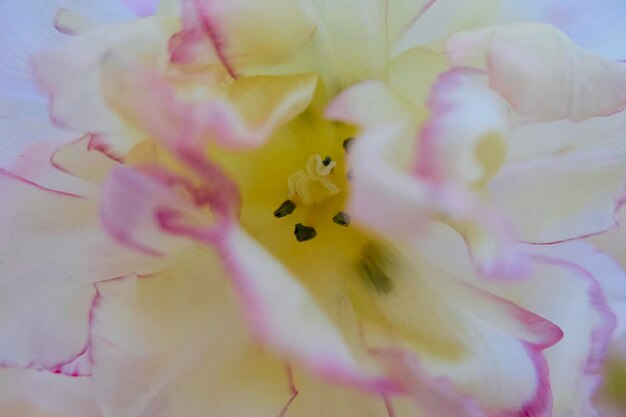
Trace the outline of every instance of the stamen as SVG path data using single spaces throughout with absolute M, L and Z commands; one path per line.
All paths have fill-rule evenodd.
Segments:
M 300 223 L 295 225 L 294 234 L 298 242 L 302 242 L 307 241 L 314 238 L 317 234 L 316 230 L 312 227 L 306 226 Z
M 332 181 L 333 176 L 332 172 L 337 163 L 327 156 L 323 161 L 321 156 L 317 154 L 311 156 L 307 161 L 305 169 L 299 170 L 291 175 L 288 180 L 289 195 L 290 199 L 299 198 L 297 201 L 305 206 L 310 206 L 323 203 L 331 197 L 339 193 L 339 189 Z
M 333 217 L 333 221 L 337 224 L 342 226 L 346 226 L 346 227 L 350 225 L 351 218 L 350 217 L 347 213 L 343 212 L 339 212 Z
M 286 200 L 281 204 L 279 208 L 274 211 L 274 216 L 278 218 L 284 217 L 290 214 L 295 210 L 296 206 L 294 202 L 290 200 Z

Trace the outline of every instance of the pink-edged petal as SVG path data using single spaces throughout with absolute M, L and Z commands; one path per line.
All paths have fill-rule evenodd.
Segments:
M 601 380 L 601 374 L 608 344 L 615 327 L 616 320 L 603 294 L 601 283 L 622 281 L 619 285 L 623 293 L 626 282 L 626 278 L 605 255 L 597 252 L 590 246 L 580 242 L 564 244 L 532 247 L 528 251 L 538 258 L 539 264 L 534 275 L 539 278 L 523 283 L 520 287 L 515 289 L 516 296 L 511 297 L 521 304 L 556 323 L 564 332 L 563 340 L 546 351 L 546 356 L 550 369 L 550 380 L 553 388 L 554 408 L 556 413 L 581 417 L 595 414 L 591 399 Z M 555 304 L 555 296 L 561 301 Z
M 153 175 L 148 171 L 144 172 L 125 166 L 119 166 L 111 172 L 103 187 L 103 199 L 100 211 L 103 228 L 117 241 L 138 251 L 149 255 L 158 256 L 176 252 L 191 245 L 187 240 L 165 233 L 164 220 L 172 216 L 188 217 L 199 222 L 211 222 L 212 218 L 201 215 L 200 206 L 196 205 L 191 197 L 186 197 L 181 191 L 190 192 L 191 188 L 186 180 L 155 170 Z
M 388 372 L 400 380 L 431 415 L 436 415 L 437 402 L 450 399 L 447 409 L 465 410 L 470 415 L 480 415 L 477 410 L 482 410 L 488 415 L 520 415 L 549 416 L 551 398 L 543 350 L 557 342 L 562 335 L 560 329 L 548 321 L 516 305 L 505 299 L 462 283 L 466 274 L 475 277 L 470 266 L 461 272 L 448 270 L 446 264 L 453 263 L 456 256 L 463 258 L 465 265 L 470 261 L 461 238 L 448 228 L 450 235 L 431 235 L 415 243 L 414 248 L 398 248 L 402 251 L 394 254 L 390 248 L 379 268 L 389 267 L 390 290 L 386 293 L 371 290 L 369 300 L 365 292 L 361 291 L 361 310 L 365 332 L 365 341 L 375 355 L 386 364 Z M 434 244 L 442 245 L 448 249 L 442 250 Z
M 7 171 L 25 180 L 43 188 L 64 193 L 88 197 L 97 197 L 101 191 L 98 185 L 102 183 L 105 177 L 117 162 L 98 151 L 92 151 L 87 148 L 91 138 L 87 136 L 60 146 L 54 142 L 37 142 L 28 146 L 21 150 L 12 163 L 7 165 Z
M 494 202 L 514 225 L 521 239 L 530 242 L 546 243 L 565 240 L 598 233 L 610 228 L 616 224 L 614 214 L 621 203 L 624 192 L 624 180 L 626 173 L 626 167 L 624 151 L 607 145 L 604 149 L 553 156 L 509 164 L 489 183 L 489 190 Z
M 24 2 L 17 0 L 7 0 L 0 3 L 0 136 L 2 140 L 0 146 L 0 166 L 6 167 L 23 148 L 32 142 L 53 140 L 58 144 L 73 140 L 74 135 L 53 125 L 49 119 L 48 100 L 39 90 L 30 66 L 32 57 L 43 50 L 58 45 L 67 38 L 53 27 L 57 12 L 62 8 L 70 8 L 87 15 L 98 21 L 115 21 L 129 19 L 130 13 L 116 1 L 103 3 L 93 0 L 85 1 L 63 0 L 54 1 L 38 0 Z
M 197 62 L 205 59 L 199 52 L 212 50 L 232 77 L 236 78 L 245 66 L 276 63 L 285 59 L 309 39 L 314 29 L 310 18 L 304 11 L 301 5 L 296 2 L 287 3 L 276 0 L 271 0 L 262 4 L 249 0 L 225 1 L 185 0 L 181 2 L 183 13 L 183 21 L 184 51 L 177 52 L 184 62 Z
M 287 270 L 261 246 L 242 230 L 235 227 L 225 236 L 225 240 L 217 248 L 233 281 L 234 286 L 242 302 L 247 319 L 251 323 L 253 332 L 263 342 L 285 356 L 305 366 L 314 373 L 334 380 L 361 388 L 376 391 L 394 391 L 396 388 L 391 381 L 372 374 L 360 368 L 338 330 L 319 307 L 304 286 Z M 285 296 L 276 298 L 275 294 L 285 294 Z
M 161 76 L 137 63 L 121 62 L 112 62 L 106 75 L 107 97 L 114 109 L 124 118 L 138 128 L 143 130 L 170 148 L 174 148 L 182 142 L 199 146 L 205 141 L 213 140 L 225 146 L 236 148 L 248 148 L 261 146 L 275 130 L 305 110 L 313 98 L 318 78 L 313 74 L 300 74 L 285 76 L 260 76 L 244 77 L 230 84 L 227 88 L 214 86 L 222 95 L 192 101 L 179 96 L 171 84 Z
M 101 417 L 92 383 L 89 378 L 73 378 L 61 375 L 56 375 L 30 370 L 0 370 L 0 415 L 9 417 Z
M 484 58 L 488 70 L 490 86 L 503 96 L 515 111 L 522 117 L 537 121 L 547 121 L 567 118 L 574 121 L 594 116 L 609 115 L 626 108 L 626 66 L 595 55 L 577 46 L 561 32 L 549 25 L 530 23 L 519 23 L 468 32 L 462 32 L 454 35 L 446 43 L 446 51 L 451 64 L 456 66 L 465 64 L 473 59 Z
M 105 417 L 169 417 L 173 416 L 202 417 L 209 413 L 226 417 L 253 415 L 278 416 L 293 396 L 287 366 L 255 344 L 249 335 L 248 328 L 239 310 L 237 300 L 218 261 L 210 251 L 192 249 L 176 259 L 170 268 L 150 276 L 138 278 L 131 276 L 98 285 L 98 295 L 92 329 L 94 380 Z
M 503 2 L 502 8 L 497 18 L 497 22 L 526 21 L 542 22 L 553 25 L 565 33 L 579 45 L 593 52 L 614 60 L 622 60 L 626 58 L 626 50 L 622 41 L 626 33 L 622 24 L 626 16 L 626 4 L 619 0 L 603 0 L 591 2 L 584 0 L 576 0 L 564 2 L 560 0 L 532 0 L 526 1 L 508 0 Z
M 508 119 L 506 106 L 496 94 L 485 86 L 483 72 L 459 67 L 441 75 L 432 89 L 427 103 L 432 115 L 421 130 L 416 166 L 415 170 L 419 173 L 437 180 L 451 181 L 472 184 L 484 182 L 496 173 L 504 161 L 506 146 L 503 135 L 507 127 Z
M 61 46 L 47 50 L 38 55 L 34 61 L 34 69 L 42 89 L 50 96 L 51 116 L 57 125 L 79 132 L 96 132 L 107 136 L 109 144 L 117 155 L 125 155 L 136 143 L 137 139 L 133 137 L 132 133 L 108 106 L 104 99 L 101 83 L 102 64 L 107 56 L 114 51 L 118 53 L 138 54 L 155 65 L 159 65 L 167 55 L 167 42 L 176 29 L 176 22 L 163 18 L 154 17 L 99 27 L 72 38 Z
M 608 341 L 614 328 L 615 319 L 603 294 L 604 288 L 616 289 L 622 293 L 626 284 L 624 275 L 609 258 L 584 243 L 573 242 L 553 245 L 521 245 L 521 250 L 533 259 L 531 274 L 524 280 L 503 283 L 491 282 L 487 284 L 477 276 L 465 275 L 464 279 L 549 320 L 562 330 L 563 338 L 557 343 L 544 350 L 549 370 L 549 383 L 552 388 L 554 403 L 554 415 L 591 416 L 590 398 L 595 388 Z M 460 277 L 470 266 L 461 256 L 460 240 L 454 245 L 447 244 L 440 238 L 421 245 L 422 251 L 433 256 L 445 249 L 451 259 L 456 259 L 441 266 L 449 273 Z
M 0 175 L 0 184 L 4 201 L 0 225 L 0 234 L 5 239 L 0 248 L 0 261 L 2 268 L 0 315 L 0 330 L 2 342 L 0 346 L 0 362 L 4 365 L 82 374 L 89 371 L 80 367 L 65 367 L 85 352 L 87 344 L 87 327 L 90 306 L 95 293 L 92 283 L 135 271 L 147 272 L 158 266 L 147 258 L 137 256 L 114 243 L 100 228 L 96 201 L 38 187 L 16 176 L 2 171 Z
M 23 179 L 46 189 L 79 196 L 85 196 L 96 197 L 99 191 L 96 186 L 71 175 L 64 171 L 61 167 L 56 165 L 53 161 L 54 156 L 59 150 L 59 145 L 54 142 L 36 142 L 21 150 L 13 162 L 7 168 L 8 171 Z

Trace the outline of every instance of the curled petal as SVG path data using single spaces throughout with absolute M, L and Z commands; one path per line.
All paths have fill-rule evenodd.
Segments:
M 576 121 L 595 116 L 606 116 L 626 108 L 626 66 L 598 56 L 579 48 L 562 33 L 548 25 L 527 23 L 521 23 L 456 34 L 447 41 L 446 48 L 449 60 L 455 66 L 462 65 L 475 58 L 484 58 L 488 70 L 490 86 L 504 97 L 514 110 L 523 117 L 538 121 L 547 121 L 567 118 Z

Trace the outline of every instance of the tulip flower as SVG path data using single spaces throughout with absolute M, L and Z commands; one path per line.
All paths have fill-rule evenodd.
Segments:
M 589 2 L 576 1 L 573 17 L 564 2 L 474 1 L 185 0 L 96 2 L 6 0 L 0 4 L 2 68 L 0 189 L 3 193 L 0 330 L 0 381 L 7 387 L 0 410 L 4 414 L 118 417 L 272 416 L 583 417 L 596 415 L 592 397 L 598 386 L 607 347 L 622 321 L 626 276 L 617 263 L 582 239 L 614 227 L 626 175 L 626 143 L 621 132 L 626 106 L 626 73 L 619 44 L 598 43 L 599 19 L 616 19 L 621 6 L 608 0 L 602 14 Z M 577 21 L 587 14 L 591 22 L 582 36 Z

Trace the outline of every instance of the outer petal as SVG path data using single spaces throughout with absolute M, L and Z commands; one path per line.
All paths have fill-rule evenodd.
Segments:
M 96 28 L 71 39 L 61 47 L 49 50 L 39 55 L 34 64 L 36 73 L 40 82 L 51 98 L 51 116 L 57 124 L 76 131 L 106 134 L 113 154 L 123 157 L 137 141 L 114 113 L 109 109 L 104 99 L 101 84 L 101 71 L 104 58 L 114 51 L 136 54 L 156 66 L 163 66 L 167 57 L 167 41 L 176 29 L 176 23 L 171 19 L 153 17 L 144 19 Z
M 55 16 L 60 8 L 71 8 L 88 16 L 97 21 L 115 21 L 132 17 L 127 9 L 115 0 L 105 3 L 93 0 L 85 1 L 63 0 L 54 1 L 36 0 L 27 2 L 10 0 L 0 3 L 0 136 L 2 140 L 0 147 L 0 165 L 6 167 L 23 147 L 35 141 L 52 140 L 59 144 L 72 140 L 74 136 L 52 125 L 49 119 L 48 100 L 39 90 L 30 67 L 32 57 L 42 50 L 59 44 L 66 38 L 54 28 Z
M 0 415 L 9 417 L 101 417 L 97 404 L 91 380 L 87 378 L 74 378 L 29 370 L 13 370 L 0 370 Z
M 516 227 L 523 240 L 542 243 L 560 241 L 601 232 L 615 225 L 614 213 L 619 206 L 624 192 L 624 179 L 626 175 L 626 165 L 624 151 L 607 148 L 597 151 L 589 151 L 554 157 L 547 157 L 508 165 L 489 183 L 489 189 L 495 204 L 501 208 Z
M 424 10 L 411 22 L 411 26 L 404 30 L 403 36 L 399 38 L 393 47 L 393 56 L 397 56 L 414 47 L 427 45 L 445 38 L 452 33 L 462 30 L 467 30 L 483 26 L 495 15 L 501 0 L 480 0 L 469 3 L 462 0 L 436 0 L 426 4 Z
M 621 41 L 626 34 L 622 23 L 626 18 L 626 6 L 621 0 L 606 0 L 590 2 L 586 0 L 577 0 L 565 2 L 558 0 L 530 0 L 526 1 L 508 0 L 504 2 L 497 21 L 534 21 L 546 23 L 553 25 L 565 33 L 579 45 L 593 52 L 614 60 L 623 60 L 626 56 L 626 49 Z
M 69 195 L 36 187 L 22 179 L 1 171 L 0 186 L 4 200 L 0 233 L 5 239 L 0 248 L 0 261 L 2 265 L 2 301 L 0 305 L 0 330 L 2 342 L 0 346 L 0 362 L 4 365 L 36 368 L 81 374 L 89 370 L 67 365 L 85 352 L 87 341 L 87 324 L 90 307 L 94 293 L 93 282 L 140 270 L 145 272 L 155 267 L 154 263 L 130 253 L 110 240 L 100 228 L 97 215 L 97 203 L 93 200 Z
M 292 396 L 286 367 L 276 359 L 253 344 L 237 307 L 237 302 L 219 265 L 212 254 L 199 250 L 190 250 L 183 257 L 179 257 L 172 267 L 149 277 L 137 278 L 131 276 L 99 285 L 92 329 L 94 380 L 105 417 L 165 417 L 176 416 L 197 417 L 210 415 L 229 416 L 259 415 L 278 416 Z
M 530 24 L 515 24 L 456 34 L 447 41 L 446 48 L 449 59 L 453 65 L 461 65 L 476 57 L 484 57 L 488 69 L 490 86 L 502 95 L 517 113 L 532 120 L 543 121 L 567 118 L 575 121 L 594 116 L 609 115 L 626 108 L 626 66 L 592 54 L 577 46 L 559 31 L 547 25 Z
M 563 330 L 563 340 L 545 350 L 550 373 L 550 383 L 553 392 L 555 416 L 593 416 L 590 399 L 597 384 L 602 362 L 615 321 L 602 293 L 601 287 L 592 273 L 607 287 L 623 292 L 626 285 L 626 278 L 606 256 L 596 252 L 589 246 L 583 243 L 568 243 L 555 245 L 523 245 L 523 250 L 534 258 L 533 269 L 528 279 L 513 282 L 485 284 L 481 279 L 466 275 L 466 279 L 550 320 Z M 431 239 L 429 243 L 421 246 L 426 253 L 435 254 L 445 249 L 456 261 L 441 266 L 453 274 L 463 273 L 470 266 L 465 262 L 459 262 L 461 253 L 453 251 L 460 244 L 441 246 L 444 239 Z

